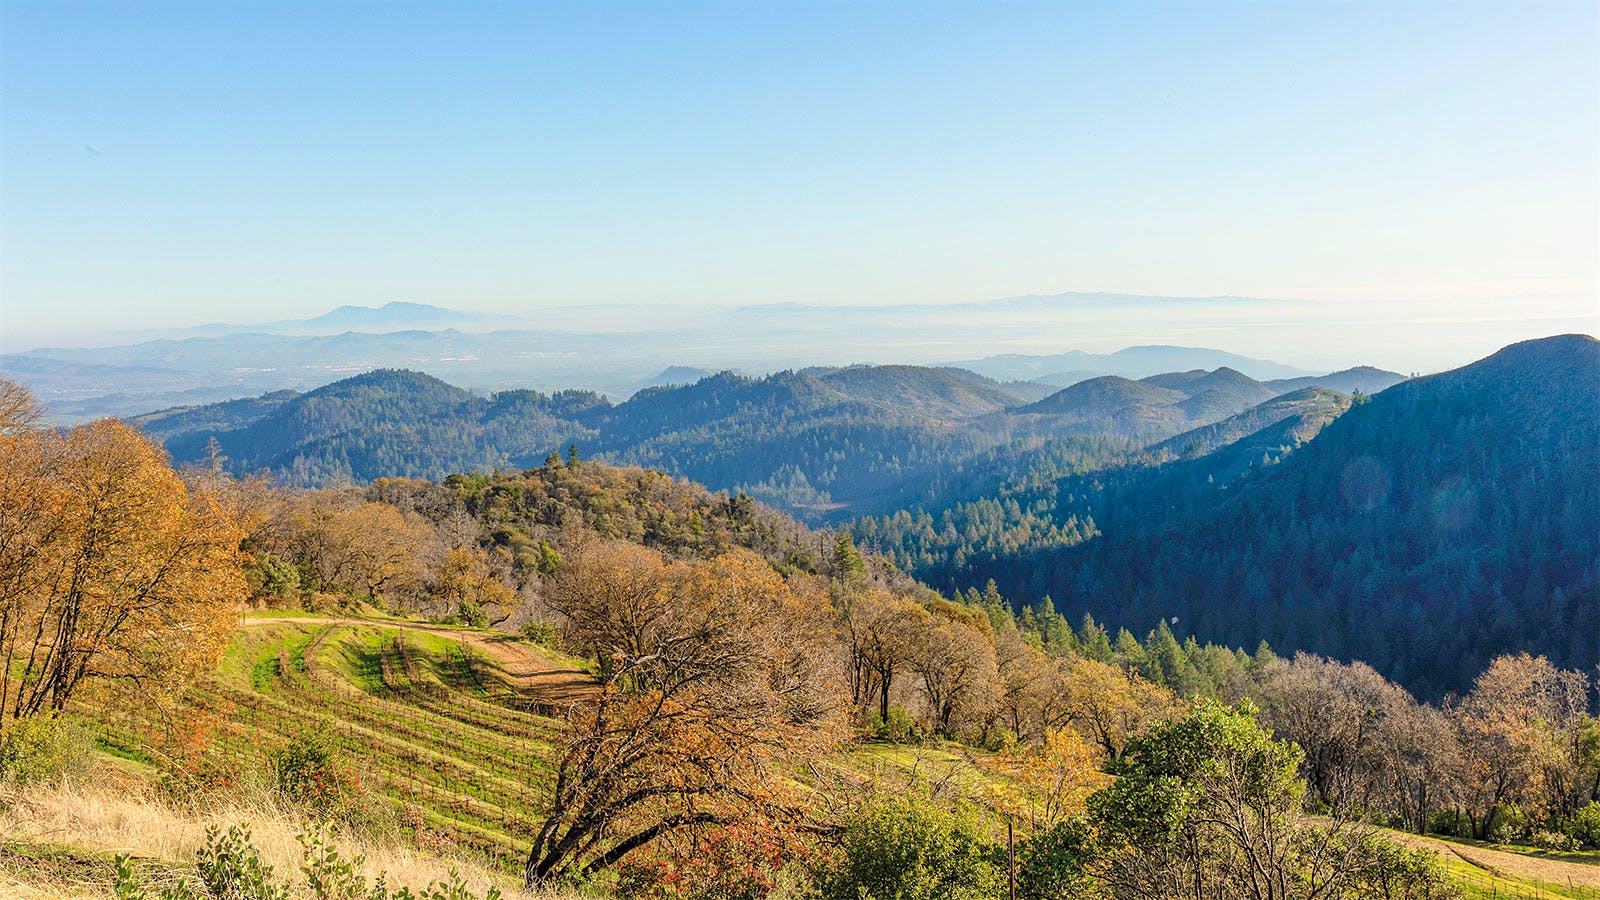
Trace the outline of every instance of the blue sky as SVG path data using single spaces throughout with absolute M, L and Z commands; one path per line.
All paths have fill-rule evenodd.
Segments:
M 1600 25 L 1595 4 L 740 4 L 6 3 L 0 9 L 0 240 L 0 323 L 7 349 L 93 324 L 124 327 L 273 319 L 399 299 L 496 312 L 588 303 L 913 303 L 1083 290 L 1182 295 L 1251 294 L 1426 316 L 1535 317 L 1557 325 L 1595 317 L 1600 174 Z

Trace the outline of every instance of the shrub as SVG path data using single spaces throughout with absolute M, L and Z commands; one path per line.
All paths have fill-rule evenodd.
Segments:
M 467 626 L 481 628 L 488 625 L 488 616 L 477 602 L 471 599 L 463 599 L 459 602 L 456 614 L 451 618 L 455 621 Z
M 1600 800 L 1588 804 L 1574 815 L 1569 830 L 1573 838 L 1583 846 L 1592 849 L 1600 849 Z
M 360 777 L 340 760 L 338 750 L 324 735 L 307 732 L 271 754 L 270 762 L 274 788 L 278 795 L 289 802 L 306 805 L 313 811 L 324 814 L 339 813 L 361 794 Z
M 1458 888 L 1449 883 L 1435 853 L 1428 850 L 1409 850 L 1375 836 L 1363 836 L 1355 853 L 1356 863 L 1348 878 L 1348 887 L 1355 896 L 1377 900 L 1449 900 L 1460 896 Z
M 559 640 L 559 630 L 555 624 L 549 622 L 533 620 L 524 624 L 522 631 L 523 637 L 532 642 L 552 649 L 556 648 Z
M 900 706 L 890 706 L 887 721 L 878 720 L 875 712 L 869 719 L 869 726 L 873 728 L 875 739 L 896 743 L 902 743 L 913 737 L 916 731 L 915 724 L 906 709 Z
M 304 892 L 292 891 L 290 883 L 278 881 L 271 866 L 262 862 L 247 826 L 236 825 L 223 832 L 214 826 L 208 829 L 205 846 L 197 852 L 196 879 L 159 891 L 158 900 L 283 900 L 303 896 L 311 900 L 478 900 L 455 871 L 448 881 L 431 883 L 419 893 L 404 886 L 391 892 L 382 874 L 372 886 L 358 872 L 365 859 L 359 856 L 346 860 L 331 843 L 325 830 L 317 829 L 301 835 Z M 114 889 L 117 900 L 149 900 L 149 895 L 138 880 L 129 856 L 121 855 L 115 859 Z M 501 893 L 491 885 L 482 896 L 482 900 L 500 900 Z
M 998 726 L 981 731 L 969 737 L 968 743 L 992 752 L 1006 752 L 1015 749 L 1018 745 L 1018 737 L 1011 729 L 1004 726 Z
M 264 552 L 257 557 L 253 569 L 247 572 L 253 582 L 259 581 L 258 593 L 275 598 L 284 599 L 299 597 L 302 585 L 300 568 L 294 563 L 281 558 L 269 552 Z
M 1066 897 L 1077 898 L 1091 896 L 1094 882 L 1089 867 L 1095 857 L 1091 831 L 1086 821 L 1081 818 L 1063 820 L 1050 828 L 1034 834 L 1018 847 L 1017 895 L 1028 900 L 1054 900 Z
M 1484 836 L 1488 841 L 1495 843 L 1513 843 L 1530 831 L 1528 818 L 1521 808 L 1513 804 L 1503 804 L 1496 810 L 1492 827 Z
M 275 881 L 272 867 L 261 860 L 247 826 L 235 825 L 223 832 L 215 826 L 207 828 L 205 845 L 197 851 L 196 870 L 197 880 L 162 890 L 158 900 L 289 900 L 289 888 Z M 116 857 L 114 890 L 118 900 L 148 900 L 148 895 L 135 876 L 129 856 Z
M 1556 831 L 1540 829 L 1533 832 L 1528 839 L 1528 844 L 1536 848 L 1556 852 L 1570 852 L 1579 849 L 1579 842 L 1571 835 Z
M 1470 822 L 1456 809 L 1438 811 L 1432 815 L 1428 823 L 1427 831 L 1434 834 L 1459 837 L 1469 837 L 1471 833 Z
M 976 900 L 998 896 L 1004 891 L 1005 879 L 999 861 L 1001 851 L 985 835 L 972 811 L 963 805 L 952 812 L 925 800 L 902 800 L 873 801 L 858 811 L 847 825 L 841 839 L 839 857 L 818 877 L 820 895 L 827 900 Z
M 13 721 L 0 738 L 0 778 L 19 785 L 53 781 L 86 769 L 93 747 L 93 738 L 86 729 L 73 720 L 54 716 L 35 716 Z

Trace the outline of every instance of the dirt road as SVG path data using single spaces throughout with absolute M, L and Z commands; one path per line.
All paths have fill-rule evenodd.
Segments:
M 1541 882 L 1548 884 L 1600 889 L 1600 864 L 1568 861 L 1513 853 L 1468 845 L 1405 833 L 1385 830 L 1384 835 L 1394 841 L 1411 847 L 1435 850 L 1444 858 L 1456 858 L 1492 875 Z

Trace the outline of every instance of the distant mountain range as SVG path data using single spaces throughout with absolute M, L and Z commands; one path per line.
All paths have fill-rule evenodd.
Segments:
M 1299 378 L 1316 374 L 1302 369 L 1267 360 L 1254 359 L 1214 349 L 1170 346 L 1135 346 L 1108 354 L 1095 354 L 1077 350 L 1048 355 L 1003 354 L 971 360 L 953 362 L 949 365 L 971 370 L 995 379 L 1036 381 L 1063 387 L 1098 376 L 1113 375 L 1136 379 L 1162 373 L 1223 368 L 1231 368 L 1260 380 Z
M 529 466 L 572 443 L 584 454 L 659 468 L 720 489 L 742 490 L 812 520 L 834 518 L 880 509 L 920 479 L 996 446 L 1074 435 L 1109 437 L 1131 448 L 1239 414 L 1278 395 L 1276 389 L 1231 369 L 1169 373 L 1138 382 L 1109 375 L 1048 394 L 1035 383 L 1001 383 L 964 369 L 905 366 L 854 366 L 805 368 L 758 378 L 721 372 L 686 384 L 645 388 L 618 405 L 593 392 L 511 390 L 483 397 L 418 372 L 381 369 L 306 392 L 276 391 L 252 399 L 171 409 L 133 419 L 181 461 L 199 460 L 213 436 L 236 471 L 268 470 L 293 483 L 306 485 L 398 475 L 437 477 L 453 472 Z M 1388 372 L 1389 385 L 1402 379 Z
M 128 334 L 129 343 L 140 343 L 151 340 L 180 340 L 197 337 L 215 337 L 235 334 L 312 335 L 335 335 L 349 330 L 376 334 L 412 330 L 430 331 L 447 329 L 480 330 L 526 325 L 526 319 L 509 315 L 459 311 L 433 305 L 403 301 L 393 301 L 379 306 L 344 305 L 318 316 L 300 319 L 288 319 L 259 323 L 212 323 L 183 328 L 153 329 Z
M 284 389 L 307 391 L 344 376 L 385 367 L 421 371 L 478 393 L 517 388 L 594 390 L 618 401 L 647 386 L 688 383 L 704 373 L 728 370 L 762 374 L 813 366 L 863 363 L 925 365 L 947 358 L 953 345 L 975 353 L 1007 353 L 958 365 L 999 381 L 1035 384 L 1017 391 L 1033 400 L 1083 379 L 1111 374 L 1136 379 L 1159 373 L 1228 367 L 1259 380 L 1312 376 L 1316 372 L 1221 351 L 1159 343 L 1101 355 L 1077 351 L 1051 356 L 1017 356 L 1104 334 L 1148 333 L 1155 338 L 1210 334 L 1218 316 L 1254 322 L 1276 310 L 1304 314 L 1300 304 L 1249 298 L 1187 298 L 1079 293 L 940 305 L 828 306 L 782 303 L 723 308 L 658 305 L 546 308 L 515 316 L 469 313 L 421 303 L 395 302 L 376 307 L 343 306 L 317 317 L 250 324 L 216 324 L 108 337 L 85 346 L 38 347 L 0 357 L 0 375 L 24 382 L 46 403 L 54 420 L 65 423 L 107 415 L 127 416 L 173 405 L 189 405 Z

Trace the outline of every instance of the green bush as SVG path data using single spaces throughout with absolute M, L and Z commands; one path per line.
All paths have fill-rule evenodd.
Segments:
M 533 620 L 524 624 L 522 631 L 523 637 L 532 642 L 553 649 L 557 649 L 560 636 L 559 628 L 553 623 L 543 621 Z
M 1484 835 L 1487 840 L 1494 843 L 1515 843 L 1529 832 L 1529 819 L 1520 807 L 1513 804 L 1502 804 L 1497 810 L 1493 820 L 1492 828 Z
M 1014 749 L 1018 744 L 1018 737 L 1011 729 L 1004 726 L 997 726 L 981 732 L 976 732 L 968 736 L 966 743 L 980 747 L 991 752 L 1002 752 Z
M 85 769 L 93 749 L 93 736 L 79 723 L 63 717 L 41 715 L 12 721 L 0 738 L 0 779 L 18 784 L 26 784 L 54 781 Z
M 897 800 L 872 801 L 856 813 L 844 828 L 838 858 L 818 876 L 819 894 L 826 900 L 986 900 L 1000 895 L 1006 886 L 999 848 L 991 842 L 970 809 L 963 806 L 951 811 L 925 800 Z
M 1600 849 L 1600 801 L 1590 803 L 1575 814 L 1569 827 L 1569 834 L 1584 847 L 1592 849 Z
M 890 706 L 887 721 L 880 720 L 875 712 L 870 715 L 868 723 L 876 739 L 896 743 L 904 743 L 916 735 L 916 726 L 906 709 L 900 706 Z
M 254 569 L 254 578 L 259 580 L 259 593 L 278 598 L 291 598 L 298 597 L 302 589 L 301 572 L 296 564 L 270 553 L 262 553 L 256 559 Z
M 1574 836 L 1557 831 L 1540 829 L 1533 832 L 1528 838 L 1528 844 L 1533 847 L 1549 851 L 1560 852 L 1570 852 L 1579 849 L 1579 842 Z
M 1018 847 L 1017 896 L 1029 900 L 1057 900 L 1061 898 L 1079 898 L 1092 896 L 1094 881 L 1089 868 L 1095 857 L 1091 830 L 1083 818 L 1072 818 L 1059 823 L 1049 829 L 1035 833 Z
M 470 599 L 464 599 L 459 602 L 456 614 L 451 618 L 455 621 L 467 626 L 479 628 L 486 627 L 488 623 L 488 618 L 487 614 L 478 603 Z
M 269 759 L 275 792 L 282 798 L 292 803 L 303 804 L 319 814 L 335 814 L 347 806 L 361 793 L 360 780 L 356 773 L 341 760 L 339 751 L 325 736 L 317 733 L 307 733 L 296 738 L 272 753 Z
M 1460 896 L 1459 890 L 1449 882 L 1435 852 L 1428 850 L 1408 850 L 1387 840 L 1371 835 L 1360 838 L 1354 857 L 1356 863 L 1347 881 L 1349 888 L 1355 896 L 1380 900 L 1451 900 Z

